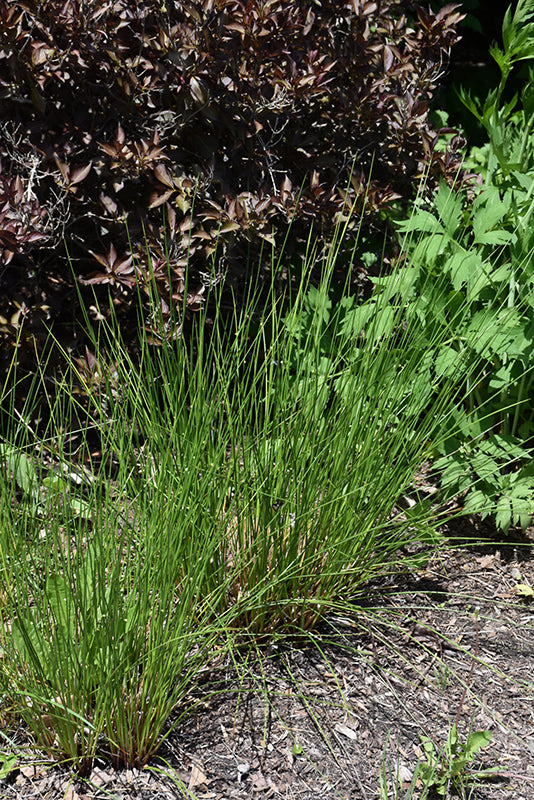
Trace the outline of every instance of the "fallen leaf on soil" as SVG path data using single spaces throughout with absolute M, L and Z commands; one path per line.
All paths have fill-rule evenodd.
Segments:
M 194 764 L 193 764 L 189 781 L 188 788 L 190 789 L 195 788 L 200 785 L 208 783 L 208 779 L 201 769 L 201 768 Z
M 400 765 L 398 771 L 398 778 L 402 781 L 403 785 L 406 784 L 407 789 L 413 777 L 413 773 L 408 767 L 404 765 Z
M 41 770 L 34 766 L 24 766 L 20 768 L 20 772 L 26 779 L 31 779 L 35 777 L 40 774 Z
M 270 788 L 268 783 L 264 777 L 261 772 L 256 772 L 251 775 L 252 785 L 252 791 L 262 791 Z
M 335 730 L 348 738 L 355 741 L 358 737 L 356 732 L 351 728 L 341 723 L 337 723 L 334 727 Z
M 108 783 L 113 780 L 114 776 L 97 767 L 95 767 L 92 772 L 90 780 L 96 787 L 100 787 L 104 786 Z
M 72 786 L 70 786 L 63 795 L 63 800 L 80 800 L 80 796 L 78 794 Z

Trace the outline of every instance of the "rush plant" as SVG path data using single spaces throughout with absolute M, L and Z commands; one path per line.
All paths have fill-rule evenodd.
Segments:
M 369 581 L 422 563 L 409 544 L 436 545 L 439 511 L 422 502 L 408 514 L 399 503 L 445 430 L 453 434 L 465 384 L 478 386 L 483 354 L 509 311 L 475 326 L 469 297 L 449 310 L 449 326 L 429 326 L 412 310 L 401 290 L 410 271 L 400 266 L 384 291 L 352 309 L 342 325 L 333 323 L 330 292 L 340 241 L 333 240 L 319 288 L 312 290 L 304 277 L 289 305 L 273 286 L 269 303 L 253 283 L 246 303 L 227 315 L 218 286 L 196 317 L 189 337 L 180 336 L 185 306 L 164 313 L 154 289 L 153 326 L 162 330 L 159 339 L 147 332 L 136 359 L 129 353 L 118 329 L 103 318 L 84 361 L 68 356 L 63 378 L 51 398 L 45 437 L 39 439 L 30 423 L 47 376 L 37 377 L 22 411 L 8 402 L 9 433 L 3 446 L 0 501 L 0 562 L 5 590 L 0 618 L 0 689 L 31 730 L 39 747 L 52 756 L 66 759 L 86 775 L 97 752 L 120 764 L 143 766 L 159 748 L 171 710 L 189 714 L 196 705 L 190 690 L 206 680 L 231 644 L 312 630 L 330 609 L 364 595 Z M 34 462 L 37 475 L 57 475 L 58 467 L 75 459 L 92 473 L 83 501 L 92 514 L 73 516 L 68 500 L 40 518 L 20 494 L 20 466 Z M 464 330 L 463 337 L 450 347 L 451 330 Z M 421 295 L 438 288 L 430 275 Z M 322 353 L 329 335 L 332 343 L 328 359 Z M 348 287 L 339 307 L 352 303 Z M 310 244 L 308 276 L 316 256 Z

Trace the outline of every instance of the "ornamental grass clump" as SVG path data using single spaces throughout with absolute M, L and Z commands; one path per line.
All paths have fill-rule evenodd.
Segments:
M 408 512 L 399 506 L 438 439 L 451 427 L 468 378 L 477 384 L 476 339 L 492 332 L 471 330 L 451 348 L 448 340 L 470 310 L 468 302 L 448 311 L 445 324 L 429 329 L 415 316 L 406 317 L 404 299 L 394 288 L 361 303 L 345 288 L 336 295 L 332 280 L 340 240 L 333 242 L 318 289 L 303 277 L 290 303 L 273 288 L 267 304 L 253 285 L 244 306 L 224 314 L 219 287 L 213 288 L 187 337 L 181 335 L 185 304 L 164 318 L 154 289 L 154 322 L 161 336 L 144 335 L 135 361 L 116 327 L 102 316 L 85 359 L 68 357 L 70 366 L 49 402 L 47 421 L 36 435 L 34 410 L 47 394 L 48 379 L 36 377 L 22 410 L 15 404 L 14 379 L 3 390 L 7 427 L 1 452 L 0 553 L 4 590 L 0 620 L 0 690 L 31 731 L 36 745 L 49 755 L 65 759 L 86 775 L 96 754 L 108 755 L 116 764 L 143 766 L 154 755 L 169 729 L 164 728 L 172 710 L 178 709 L 177 721 L 195 707 L 192 690 L 202 682 L 204 695 L 210 691 L 209 677 L 229 646 L 312 630 L 331 608 L 358 603 L 370 581 L 415 565 L 418 558 L 407 545 L 440 542 L 435 530 L 439 513 L 422 499 Z M 315 253 L 310 245 L 306 275 L 310 275 Z
M 123 419 L 114 418 L 116 442 L 125 454 L 115 481 L 105 476 L 106 464 L 101 464 L 101 474 L 89 473 L 88 485 L 77 485 L 79 476 L 60 439 L 68 426 L 72 386 L 63 385 L 66 396 L 52 407 L 47 438 L 31 441 L 31 431 L 12 430 L 10 460 L 1 476 L 0 557 L 3 590 L 0 626 L 1 653 L 0 690 L 30 730 L 35 744 L 49 756 L 70 763 L 82 775 L 89 774 L 96 752 L 108 756 L 115 765 L 144 766 L 162 742 L 162 730 L 172 710 L 192 711 L 194 700 L 184 700 L 224 648 L 224 623 L 211 612 L 215 600 L 207 595 L 204 574 L 215 546 L 208 537 L 191 537 L 191 520 L 160 491 L 155 491 L 154 507 L 130 489 L 128 456 L 134 454 Z M 29 458 L 38 463 L 33 489 L 44 497 L 40 510 L 26 501 L 19 482 L 20 464 Z M 50 484 L 59 472 L 68 475 L 61 502 L 46 502 Z M 68 496 L 77 497 L 91 510 L 90 518 L 77 513 Z M 30 404 L 21 418 L 22 422 L 31 418 Z M 75 437 L 79 433 L 73 425 L 65 438 Z M 85 430 L 81 436 L 82 448 L 87 442 Z

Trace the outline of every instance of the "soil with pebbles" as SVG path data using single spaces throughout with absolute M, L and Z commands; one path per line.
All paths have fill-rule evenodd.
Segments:
M 385 767 L 390 783 L 381 800 L 404 797 L 423 751 L 419 734 L 424 731 L 441 749 L 457 716 L 460 737 L 463 741 L 470 730 L 491 730 L 491 743 L 479 753 L 472 766 L 495 772 L 477 779 L 471 774 L 467 791 L 472 800 L 531 800 L 534 796 L 534 602 L 517 594 L 516 584 L 534 584 L 533 527 L 515 544 L 445 548 L 418 572 L 368 597 L 369 606 L 352 618 L 334 617 L 317 632 L 316 646 L 273 646 L 237 672 L 228 664 L 223 690 L 173 730 L 148 769 L 115 771 L 105 761 L 97 761 L 88 780 L 75 779 L 60 767 L 24 765 L 0 782 L 0 799 L 140 800 L 194 797 L 204 800 L 283 798 L 290 800 L 379 800 L 381 771 Z M 474 536 L 488 532 L 488 526 L 463 521 L 461 533 L 471 524 Z M 396 772 L 403 787 L 395 794 L 390 780 Z M 417 800 L 421 787 L 419 783 L 413 796 Z

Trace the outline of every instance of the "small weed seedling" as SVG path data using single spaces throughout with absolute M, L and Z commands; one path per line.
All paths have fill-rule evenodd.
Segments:
M 17 766 L 18 760 L 18 756 L 12 754 L 0 752 L 0 780 L 5 779 Z
M 492 736 L 490 730 L 474 731 L 470 732 L 463 744 L 459 738 L 458 725 L 461 712 L 469 684 L 471 680 L 478 651 L 478 643 L 479 633 L 477 612 L 475 617 L 476 629 L 475 650 L 469 673 L 460 701 L 455 721 L 450 728 L 445 744 L 440 748 L 430 736 L 420 734 L 421 743 L 424 751 L 424 761 L 419 762 L 417 774 L 425 789 L 424 797 L 428 791 L 433 789 L 436 794 L 444 797 L 448 796 L 451 788 L 459 792 L 461 797 L 465 797 L 465 786 L 475 778 L 489 775 L 487 771 L 468 771 L 467 769 L 478 752 L 490 743 Z
M 490 743 L 492 735 L 490 730 L 475 730 L 469 732 L 465 741 L 461 741 L 458 726 L 467 691 L 471 681 L 478 652 L 479 636 L 478 611 L 475 618 L 476 626 L 476 636 L 475 649 L 470 669 L 460 701 L 454 722 L 449 728 L 445 742 L 441 745 L 432 737 L 426 733 L 419 733 L 422 750 L 421 757 L 412 773 L 403 774 L 401 767 L 393 768 L 383 759 L 380 776 L 380 796 L 381 800 L 429 800 L 429 798 L 451 798 L 451 793 L 465 800 L 467 796 L 467 789 L 472 788 L 475 781 L 499 774 L 498 769 L 469 769 L 479 751 Z M 440 669 L 435 668 L 434 672 L 437 684 L 444 691 L 451 679 L 450 670 L 445 666 Z
M 467 779 L 479 776 L 478 772 L 466 772 L 466 768 L 470 765 L 477 753 L 491 741 L 492 735 L 489 730 L 475 731 L 469 734 L 465 743 L 460 743 L 457 724 L 455 722 L 450 729 L 444 746 L 440 750 L 430 736 L 420 735 L 426 761 L 419 764 L 418 776 L 427 790 L 433 788 L 438 795 L 447 796 L 451 786 L 458 790 L 462 790 Z

